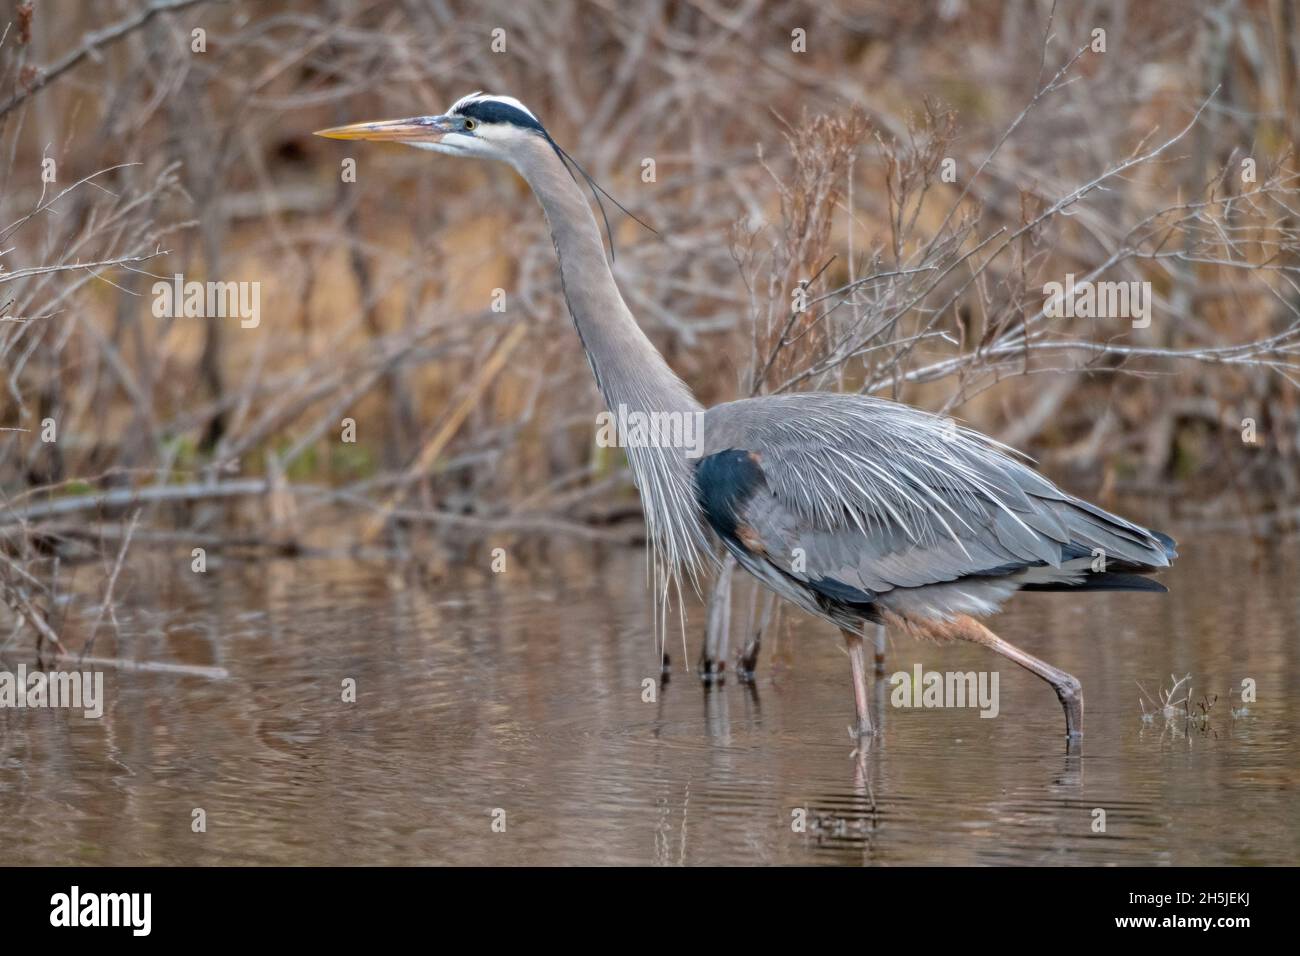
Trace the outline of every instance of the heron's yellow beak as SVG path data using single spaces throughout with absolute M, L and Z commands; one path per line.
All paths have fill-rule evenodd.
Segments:
M 388 141 L 410 143 L 422 142 L 437 143 L 448 133 L 456 130 L 453 118 L 442 116 L 427 116 L 391 120 L 364 122 L 317 131 L 314 135 L 343 140 Z

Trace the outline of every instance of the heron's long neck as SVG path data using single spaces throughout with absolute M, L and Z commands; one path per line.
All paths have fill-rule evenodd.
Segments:
M 594 215 L 579 187 L 549 145 L 541 137 L 517 166 L 541 202 L 550 227 L 559 262 L 563 292 L 598 385 L 617 422 L 625 421 L 624 413 L 677 416 L 699 438 L 703 409 L 684 383 L 673 372 L 633 318 L 614 281 Z M 627 444 L 627 451 L 649 525 L 652 542 L 672 567 L 695 567 L 706 544 L 694 493 L 693 459 L 699 448 L 664 446 L 640 449 Z
M 620 403 L 640 411 L 693 412 L 702 409 L 683 382 L 674 373 L 638 325 L 621 296 L 608 264 L 599 227 L 583 194 L 551 148 L 539 139 L 539 147 L 519 169 L 541 202 L 550 227 L 559 262 L 563 292 L 600 388 L 613 412 Z

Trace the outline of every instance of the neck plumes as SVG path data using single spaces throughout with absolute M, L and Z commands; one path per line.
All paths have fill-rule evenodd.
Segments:
M 703 558 L 709 551 L 695 495 L 693 456 L 699 452 L 702 407 L 641 330 L 621 296 L 610 270 L 598 225 L 584 195 L 552 147 L 539 136 L 534 145 L 516 165 L 541 202 L 550 227 L 559 262 L 563 292 L 594 375 L 619 431 L 620 442 L 625 448 L 641 498 L 657 566 L 675 580 L 684 568 L 693 579 Z M 652 423 L 655 437 L 647 443 L 645 429 L 622 430 L 627 423 Z

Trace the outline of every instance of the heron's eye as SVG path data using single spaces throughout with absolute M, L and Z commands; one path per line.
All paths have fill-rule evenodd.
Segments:
M 478 125 L 477 121 L 472 118 L 466 118 L 464 122 L 464 127 L 467 131 L 471 131 L 475 129 Z

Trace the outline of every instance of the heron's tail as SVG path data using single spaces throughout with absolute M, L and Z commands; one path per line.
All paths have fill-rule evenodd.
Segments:
M 1033 583 L 1024 585 L 1021 589 L 1028 591 L 1143 591 L 1165 593 L 1168 589 L 1162 584 L 1142 575 L 1157 570 L 1153 568 L 1147 572 L 1105 572 L 1086 575 L 1076 583 L 1058 582 Z
M 1088 542 L 1074 541 L 1064 549 L 1065 560 L 1060 568 L 1038 567 L 1026 571 L 1026 581 L 1020 589 L 1030 591 L 1141 591 L 1166 593 L 1167 587 L 1145 576 L 1164 570 L 1177 557 L 1176 542 L 1168 535 L 1124 522 L 1121 526 L 1145 537 L 1145 553 L 1133 550 L 1132 542 L 1124 542 L 1127 546 L 1119 558 L 1094 545 L 1095 533 Z M 1098 570 L 1093 570 L 1098 554 L 1103 562 Z M 1112 517 L 1096 508 L 1099 516 Z

